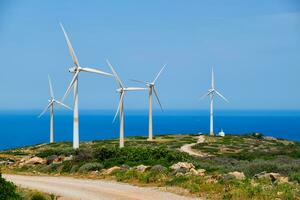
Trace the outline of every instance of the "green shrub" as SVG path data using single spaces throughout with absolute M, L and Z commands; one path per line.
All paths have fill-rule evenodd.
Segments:
M 0 175 L 0 200 L 18 200 L 22 198 L 16 192 L 16 186 L 12 183 L 7 181 L 3 178 L 2 177 L 1 172 Z
M 167 178 L 166 174 L 158 172 L 150 171 L 146 171 L 148 172 L 140 173 L 138 176 L 139 181 L 143 183 L 157 183 L 164 182 Z
M 75 151 L 75 155 L 74 160 L 76 162 L 85 162 L 93 160 L 95 156 L 93 150 L 89 148 L 85 149 L 78 149 Z
M 136 166 L 141 164 L 148 165 L 154 165 L 159 164 L 165 166 L 169 166 L 177 162 L 182 161 L 186 161 L 190 159 L 189 155 L 185 153 L 160 147 L 156 148 L 138 147 L 126 147 L 122 148 L 101 148 L 97 149 L 96 154 L 98 160 L 104 163 L 105 167 L 119 166 L 125 164 L 131 166 Z
M 267 172 L 279 172 L 279 168 L 277 164 L 273 162 L 262 160 L 254 160 L 256 161 L 249 162 L 245 162 L 242 164 L 236 167 L 236 171 L 240 171 L 244 172 L 246 176 L 251 177 L 252 177 L 256 174 L 266 171 Z
M 155 165 L 151 167 L 150 171 L 160 173 L 166 172 L 167 170 L 167 168 L 161 165 Z
M 289 174 L 289 181 L 295 181 L 299 183 L 300 183 L 300 172 L 293 172 Z
M 83 172 L 94 171 L 98 170 L 98 171 L 102 169 L 103 169 L 103 164 L 99 163 L 87 163 L 83 165 L 78 169 L 78 172 Z
M 67 156 L 74 154 L 74 150 L 72 148 L 68 147 L 69 148 L 59 148 L 47 149 L 40 152 L 36 154 L 36 156 L 44 158 L 55 155 L 58 156 L 62 155 Z
M 70 170 L 70 173 L 76 173 L 80 167 L 80 165 L 73 165 Z
M 58 156 L 56 155 L 50 155 L 52 156 L 47 156 L 46 159 L 46 164 L 48 164 L 48 165 L 52 163 Z
M 32 194 L 31 199 L 32 200 L 47 200 L 47 198 L 42 194 L 38 192 L 36 192 Z

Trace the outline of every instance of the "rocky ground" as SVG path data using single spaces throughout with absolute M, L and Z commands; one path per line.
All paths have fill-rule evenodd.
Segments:
M 267 137 L 257 134 L 243 136 L 233 136 L 217 137 L 193 135 L 168 135 L 156 137 L 153 142 L 148 142 L 144 137 L 134 137 L 127 139 L 125 148 L 119 149 L 117 140 L 97 141 L 82 143 L 80 150 L 73 151 L 70 143 L 60 143 L 39 145 L 0 152 L 0 164 L 4 173 L 12 173 L 36 175 L 68 176 L 98 179 L 106 179 L 129 183 L 140 186 L 153 186 L 166 189 L 179 194 L 194 197 L 199 197 L 209 199 L 300 199 L 300 143 Z

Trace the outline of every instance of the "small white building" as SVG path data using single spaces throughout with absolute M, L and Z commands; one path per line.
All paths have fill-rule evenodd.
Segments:
M 221 130 L 218 134 L 218 136 L 223 137 L 225 136 L 225 134 L 222 128 Z

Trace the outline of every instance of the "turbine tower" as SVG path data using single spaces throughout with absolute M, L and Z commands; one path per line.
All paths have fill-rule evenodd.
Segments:
M 153 139 L 153 125 L 152 120 L 153 102 L 152 94 L 154 93 L 155 96 L 157 100 L 162 111 L 164 111 L 163 110 L 159 97 L 155 88 L 155 84 L 158 79 L 160 76 L 162 72 L 166 66 L 167 65 L 164 65 L 159 72 L 155 78 L 152 82 L 136 80 L 132 79 L 132 81 L 133 81 L 145 84 L 148 87 L 149 91 L 149 120 L 148 137 L 148 141 L 152 141 Z
M 227 102 L 229 101 L 219 92 L 215 89 L 214 72 L 212 68 L 211 86 L 211 87 L 208 91 L 202 98 L 204 98 L 208 96 L 210 97 L 210 135 L 214 136 L 214 132 L 213 115 L 213 110 L 214 96 L 216 95 L 220 97 Z
M 74 99 L 73 120 L 73 148 L 75 149 L 79 148 L 79 129 L 78 108 L 78 77 L 80 72 L 87 72 L 94 73 L 107 76 L 112 76 L 112 74 L 101 71 L 96 69 L 90 68 L 84 68 L 80 66 L 77 58 L 75 53 L 68 36 L 62 24 L 60 23 L 61 28 L 63 32 L 70 52 L 73 62 L 75 66 L 69 69 L 69 72 L 73 73 L 73 77 L 62 99 L 62 103 L 63 102 L 70 92 L 73 87 L 74 93 Z
M 117 110 L 113 120 L 114 123 L 119 112 L 120 122 L 120 131 L 119 146 L 120 148 L 124 147 L 124 112 L 123 114 L 124 108 L 123 101 L 125 93 L 128 91 L 134 91 L 147 90 L 147 88 L 133 87 L 125 87 L 118 75 L 109 61 L 107 59 L 107 64 L 108 64 L 112 71 L 116 81 L 119 87 L 116 91 L 119 93 L 119 102 Z
M 50 77 L 48 74 L 49 87 L 50 89 L 50 96 L 49 103 L 42 112 L 39 116 L 39 118 L 43 115 L 44 115 L 49 108 L 50 112 L 50 143 L 53 143 L 54 141 L 54 105 L 55 103 L 60 105 L 66 108 L 71 110 L 72 109 L 68 106 L 59 101 L 55 100 L 54 96 L 53 89 Z

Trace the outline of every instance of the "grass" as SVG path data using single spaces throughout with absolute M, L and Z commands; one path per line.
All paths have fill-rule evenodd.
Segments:
M 31 173 L 35 171 L 40 173 L 82 176 L 91 176 L 90 171 L 100 171 L 96 178 L 106 178 L 137 185 L 145 185 L 175 187 L 182 188 L 192 195 L 204 197 L 210 199 L 300 199 L 300 144 L 296 142 L 266 139 L 261 135 L 247 135 L 241 136 L 229 135 L 222 138 L 218 137 L 205 136 L 205 143 L 195 145 L 193 150 L 203 152 L 212 156 L 200 158 L 191 156 L 178 150 L 182 145 L 197 142 L 195 135 L 163 135 L 155 138 L 153 142 L 146 141 L 146 137 L 131 137 L 126 139 L 125 148 L 118 149 L 118 140 L 107 140 L 83 142 L 79 150 L 73 150 L 71 143 L 65 142 L 32 146 L 0 152 L 0 160 L 10 159 L 16 160 L 29 155 L 35 155 L 46 159 L 48 163 L 43 165 L 12 167 L 3 167 L 2 171 L 17 173 Z M 203 177 L 191 175 L 178 176 L 170 169 L 171 165 L 179 162 L 192 162 L 197 169 L 205 169 L 207 173 Z M 253 176 L 263 171 L 280 173 L 281 175 L 289 177 L 289 183 L 272 182 L 268 180 L 253 180 Z M 226 173 L 233 171 L 243 172 L 246 176 L 246 180 L 227 179 Z M 74 159 L 55 164 L 51 163 L 55 158 L 72 155 Z M 121 166 L 121 170 L 116 170 L 109 175 L 100 173 L 104 170 L 114 166 Z M 144 172 L 139 171 L 134 167 L 141 164 L 151 166 Z

